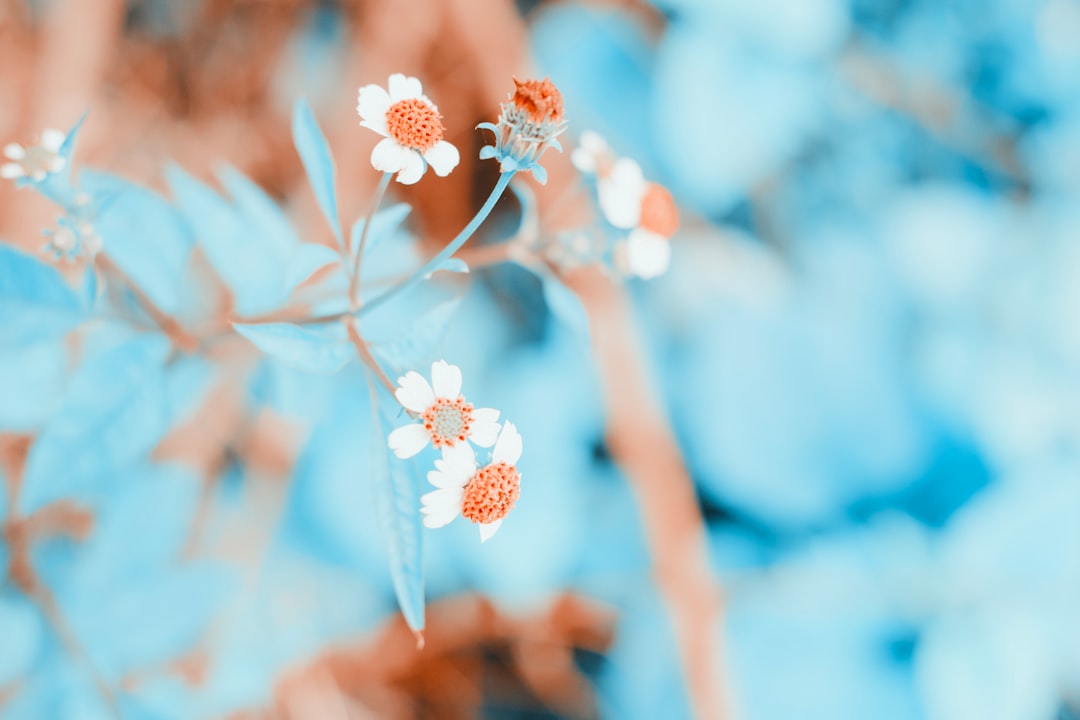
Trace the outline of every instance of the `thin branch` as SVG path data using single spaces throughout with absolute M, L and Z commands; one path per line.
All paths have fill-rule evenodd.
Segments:
M 106 255 L 102 254 L 97 257 L 96 261 L 103 272 L 127 288 L 137 300 L 143 310 L 176 347 L 185 352 L 193 352 L 199 348 L 199 340 L 181 326 L 179 322 L 158 308 L 149 296 L 133 281 L 111 260 Z

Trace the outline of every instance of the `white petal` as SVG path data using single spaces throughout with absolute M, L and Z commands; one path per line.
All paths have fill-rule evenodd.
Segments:
M 474 419 L 469 439 L 478 446 L 486 448 L 495 444 L 500 430 L 500 424 L 496 422 Z
M 476 408 L 473 413 L 474 420 L 489 422 L 497 422 L 499 418 L 500 413 L 497 409 L 491 408 Z
M 373 130 L 384 136 L 387 136 L 386 121 L 385 117 L 391 103 L 389 96 L 383 88 L 373 83 L 359 88 L 358 93 L 357 111 L 362 121 L 360 124 Z
M 25 171 L 23 167 L 16 163 L 7 163 L 0 167 L 0 177 L 7 179 L 13 179 L 22 177 L 25 175 Z
M 452 446 L 444 447 L 442 451 L 442 458 L 448 471 L 465 475 L 467 481 L 475 472 L 477 466 L 475 452 L 468 442 L 458 443 Z
M 505 463 L 509 465 L 516 465 L 522 453 L 522 439 L 512 422 L 506 421 L 492 451 L 492 463 Z
M 424 153 L 424 157 L 438 176 L 443 177 L 447 176 L 460 162 L 460 156 L 458 151 L 454 145 L 446 141 L 439 141 L 430 149 Z
M 412 457 L 421 451 L 429 442 L 430 436 L 426 429 L 418 423 L 412 423 L 395 429 L 388 437 L 388 445 L 398 458 L 405 459 Z
M 592 174 L 596 172 L 597 165 L 595 155 L 583 148 L 579 147 L 574 149 L 571 153 L 571 160 L 573 164 L 581 173 Z
M 455 400 L 460 396 L 462 382 L 462 376 L 460 368 L 443 360 L 439 360 L 432 364 L 432 384 L 436 398 Z
M 448 524 L 461 514 L 461 500 L 459 496 L 455 503 L 452 498 L 438 498 L 434 503 L 420 507 L 425 527 L 434 528 L 439 528 Z M 462 492 L 461 490 L 453 491 L 440 490 L 435 493 Z
M 41 139 L 41 146 L 54 152 L 58 152 L 66 137 L 65 133 L 59 130 L 53 129 L 45 129 L 42 134 Z
M 637 229 L 630 233 L 627 243 L 627 262 L 630 273 L 644 279 L 654 278 L 666 272 L 670 263 L 671 248 L 668 240 L 652 232 L 641 229 Z
M 391 103 L 406 99 L 419 98 L 423 95 L 422 86 L 420 82 L 417 78 L 398 73 L 390 76 L 388 85 L 389 87 L 389 95 Z
M 25 158 L 25 150 L 19 143 L 10 143 L 3 148 L 3 153 L 8 159 L 17 161 Z
M 371 164 L 378 171 L 396 173 L 405 168 L 408 161 L 408 157 L 415 154 L 390 138 L 385 138 L 376 145 L 371 154 Z
M 424 377 L 415 371 L 410 371 L 397 380 L 399 387 L 395 391 L 395 398 L 406 408 L 414 412 L 421 413 L 428 409 L 435 402 L 435 396 L 433 390 Z
M 64 169 L 66 165 L 66 161 L 64 157 L 58 156 L 49 160 L 48 165 L 49 172 L 58 172 Z
M 418 152 L 411 150 L 407 150 L 404 157 L 405 165 L 395 178 L 400 184 L 409 185 L 414 184 L 420 180 L 426 169 L 426 165 L 424 160 Z
M 435 462 L 436 469 L 427 472 L 427 480 L 433 486 L 440 489 L 449 488 L 462 488 L 469 482 L 475 471 L 475 467 L 467 469 L 438 458 Z
M 503 519 L 499 519 L 489 523 L 479 523 L 479 529 L 481 541 L 483 543 L 492 538 L 501 526 Z

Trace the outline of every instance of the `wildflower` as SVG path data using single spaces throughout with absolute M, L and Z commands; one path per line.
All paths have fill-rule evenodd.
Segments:
M 385 138 L 376 145 L 370 158 L 375 170 L 397 173 L 397 181 L 403 184 L 414 184 L 421 178 L 430 164 L 438 176 L 446 176 L 458 165 L 460 158 L 457 148 L 443 139 L 445 129 L 436 106 L 423 93 L 420 80 L 397 73 L 389 76 L 388 91 L 377 85 L 369 84 L 359 89 L 357 111 L 361 118 L 360 126 L 369 128 Z
M 7 179 L 17 179 L 26 177 L 35 182 L 41 182 L 51 173 L 59 172 L 66 166 L 66 159 L 59 153 L 66 137 L 63 132 L 53 129 L 45 129 L 42 134 L 40 144 L 25 147 L 17 143 L 11 143 L 4 147 L 3 154 L 10 161 L 0 166 L 0 177 Z
M 388 435 L 388 445 L 397 457 L 404 459 L 414 456 L 430 443 L 437 448 L 450 448 L 470 441 L 482 447 L 489 447 L 494 444 L 499 430 L 497 410 L 489 408 L 476 409 L 460 395 L 462 376 L 458 367 L 440 360 L 432 364 L 431 384 L 414 370 L 399 378 L 395 396 L 402 406 L 416 415 L 417 422 L 397 428 Z
M 443 449 L 443 458 L 436 461 L 436 469 L 428 473 L 428 481 L 438 489 L 421 496 L 421 510 L 424 526 L 431 528 L 443 527 L 460 515 L 478 525 L 482 543 L 493 537 L 520 496 L 520 473 L 516 466 L 522 451 L 522 438 L 512 423 L 506 421 L 492 451 L 490 463 L 478 469 L 475 453 L 469 444 Z
M 520 81 L 514 78 L 515 91 L 506 102 L 502 103 L 497 124 L 482 123 L 477 127 L 491 130 L 495 136 L 495 144 L 481 148 L 480 159 L 498 158 L 502 172 L 531 171 L 539 183 L 546 184 L 547 172 L 539 163 L 540 158 L 550 146 L 562 152 L 562 148 L 556 138 L 566 127 L 563 112 L 563 102 L 561 94 L 549 79 Z
M 58 220 L 58 226 L 54 229 L 43 231 L 48 240 L 44 249 L 56 259 L 70 260 L 82 256 L 92 260 L 102 249 L 102 239 L 89 220 L 77 218 L 65 217 Z
M 678 229 L 679 220 L 677 207 L 671 194 L 663 185 L 647 181 L 639 164 L 628 158 L 617 158 L 602 137 L 595 133 L 587 132 L 582 135 L 580 144 L 572 154 L 572 161 L 581 172 L 596 176 L 599 207 L 607 222 L 616 228 L 631 231 L 613 250 L 616 264 L 624 273 L 646 279 L 662 275 L 670 264 L 670 239 Z

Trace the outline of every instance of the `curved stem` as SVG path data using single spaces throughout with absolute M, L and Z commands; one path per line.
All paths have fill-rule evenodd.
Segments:
M 352 263 L 351 273 L 349 273 L 349 302 L 354 308 L 358 300 L 357 294 L 360 284 L 360 278 L 362 266 L 362 261 L 366 239 L 376 212 L 381 204 L 392 176 L 391 172 L 384 172 L 379 183 L 374 195 L 370 211 L 364 222 L 364 226 L 356 248 L 351 248 L 350 243 L 346 243 L 347 252 L 352 252 L 355 256 Z M 345 257 L 346 263 L 348 263 L 348 256 Z M 345 271 L 350 272 L 347 266 Z
M 343 320 L 350 340 L 354 346 L 360 359 L 364 365 L 368 366 L 383 385 L 393 394 L 396 389 L 395 385 L 380 367 L 357 329 L 355 319 L 350 317 Z
M 476 231 L 489 214 L 505 190 L 514 174 L 512 171 L 502 173 L 498 182 L 481 208 L 465 228 L 441 251 L 409 276 L 402 282 L 376 297 L 357 311 L 357 316 L 361 316 L 380 306 L 393 297 L 406 290 L 435 269 L 443 262 L 454 254 Z

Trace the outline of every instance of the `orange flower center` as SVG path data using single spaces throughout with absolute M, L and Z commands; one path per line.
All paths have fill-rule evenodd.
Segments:
M 471 432 L 471 423 L 473 419 L 473 406 L 460 397 L 453 401 L 443 398 L 436 399 L 435 403 L 424 412 L 422 419 L 425 429 L 430 433 L 434 447 L 438 448 L 454 446 L 458 442 L 464 442 Z
M 526 113 L 532 122 L 541 123 L 547 121 L 559 123 L 563 118 L 563 100 L 560 92 L 550 80 L 546 78 L 542 81 L 531 80 L 521 81 L 513 78 L 516 87 L 512 100 L 515 106 Z
M 430 104 L 418 98 L 397 101 L 390 106 L 386 114 L 386 121 L 389 134 L 398 144 L 423 152 L 429 150 L 443 138 L 444 130 L 440 115 Z
M 678 209 L 670 192 L 664 186 L 650 182 L 641 203 L 641 213 L 639 226 L 665 238 L 673 237 L 679 226 L 679 216 Z
M 520 495 L 520 474 L 515 466 L 504 463 L 495 463 L 480 469 L 473 477 L 465 488 L 461 515 L 475 523 L 488 523 L 504 518 L 510 511 Z

